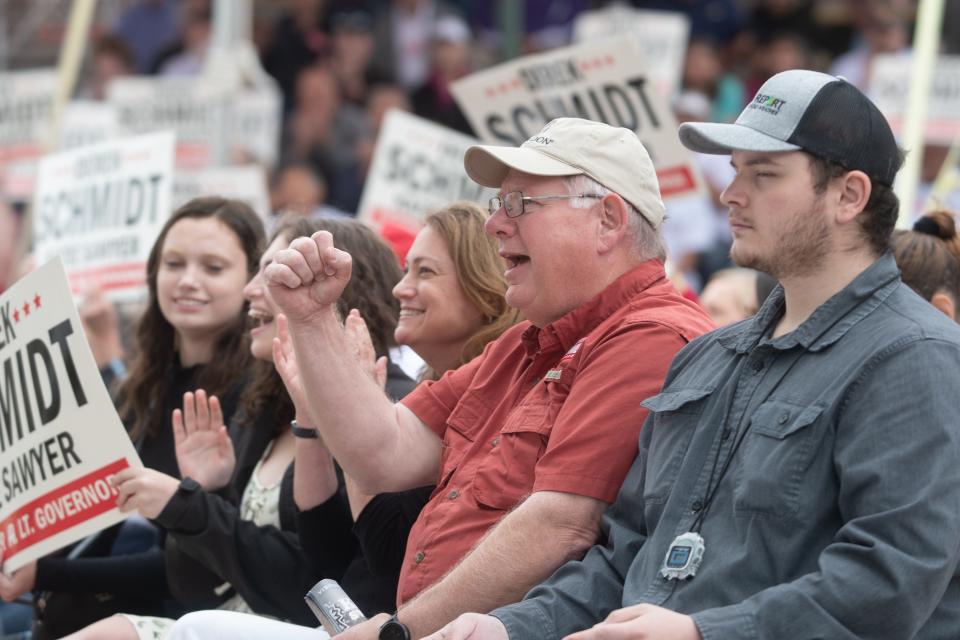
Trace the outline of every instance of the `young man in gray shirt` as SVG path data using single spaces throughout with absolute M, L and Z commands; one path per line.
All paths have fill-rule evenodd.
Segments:
M 960 329 L 902 284 L 887 245 L 899 208 L 891 186 L 903 159 L 884 117 L 862 93 L 841 78 L 795 69 L 770 78 L 734 124 L 684 124 L 679 137 L 691 150 L 730 155 L 737 175 L 721 197 L 730 209 L 734 262 L 769 273 L 781 282 L 755 317 L 709 334 L 684 348 L 673 362 L 662 392 L 643 403 L 652 411 L 641 434 L 640 453 L 604 520 L 605 545 L 595 546 L 582 561 L 568 563 L 518 603 L 494 611 L 491 617 L 465 613 L 430 640 L 664 638 L 677 639 L 956 638 L 960 632 L 960 419 L 956 408 L 960 377 Z

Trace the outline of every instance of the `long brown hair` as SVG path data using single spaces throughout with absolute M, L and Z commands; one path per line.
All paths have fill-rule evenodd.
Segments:
M 264 234 L 263 225 L 251 208 L 241 201 L 215 197 L 204 197 L 191 200 L 174 212 L 163 227 L 152 248 L 147 263 L 148 302 L 135 331 L 135 352 L 128 376 L 119 389 L 118 396 L 121 400 L 119 414 L 132 425 L 130 436 L 137 440 L 145 430 L 147 436 L 154 437 L 160 432 L 165 418 L 160 411 L 177 355 L 175 343 L 175 329 L 163 315 L 160 309 L 157 290 L 157 279 L 163 247 L 168 232 L 179 220 L 214 218 L 226 225 L 236 236 L 246 256 L 248 279 L 256 273 L 258 259 L 263 250 Z M 225 329 L 214 347 L 215 358 L 201 369 L 196 384 L 212 395 L 222 395 L 238 378 L 238 374 L 246 371 L 250 358 L 245 335 L 245 306 Z
M 900 230 L 893 232 L 892 248 L 903 282 L 929 302 L 938 291 L 944 290 L 960 305 L 960 241 L 953 216 L 948 211 L 934 211 L 918 219 L 912 231 Z
M 465 341 L 456 367 L 461 366 L 481 353 L 487 344 L 497 338 L 520 319 L 520 312 L 506 304 L 505 295 L 507 286 L 503 273 L 506 266 L 498 253 L 495 241 L 483 230 L 488 215 L 482 208 L 472 202 L 463 201 L 453 203 L 428 215 L 425 221 L 426 225 L 442 237 L 452 258 L 459 283 L 468 300 L 479 310 L 485 319 L 485 324 Z M 424 377 L 437 377 L 432 371 Z
M 301 236 L 310 236 L 317 231 L 326 230 L 333 235 L 335 246 L 351 254 L 353 259 L 351 278 L 336 304 L 341 318 L 345 318 L 350 309 L 357 308 L 367 324 L 377 357 L 386 355 L 395 342 L 393 336 L 399 313 L 399 303 L 392 295 L 392 290 L 403 274 L 391 249 L 365 224 L 352 220 L 337 220 L 322 218 L 307 218 L 293 214 L 281 219 L 270 241 L 283 237 L 290 241 Z M 254 377 L 244 407 L 248 420 L 252 421 L 265 410 L 268 402 L 277 413 L 277 426 L 282 429 L 293 417 L 294 407 L 272 362 L 256 362 Z

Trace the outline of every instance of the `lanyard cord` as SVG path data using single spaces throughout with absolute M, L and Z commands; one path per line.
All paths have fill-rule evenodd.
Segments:
M 721 483 L 732 462 L 733 458 L 743 441 L 751 425 L 750 421 L 741 431 L 740 427 L 744 416 L 741 417 L 737 425 L 736 439 L 721 469 L 715 485 L 712 482 L 719 462 L 721 446 L 717 447 L 712 466 L 701 508 L 691 527 L 692 532 L 699 533 L 709 507 L 714 499 Z M 768 393 L 767 396 L 773 393 L 780 385 L 787 375 L 808 350 L 798 346 L 799 351 L 790 362 Z M 809 344 L 813 344 L 843 320 L 849 312 L 838 316 L 814 336 L 810 339 Z M 724 422 L 725 428 L 729 423 L 734 402 L 736 397 L 737 385 L 731 390 Z M 747 357 L 741 365 L 741 376 L 743 368 L 750 357 Z M 737 381 L 741 378 L 738 374 Z M 756 344 L 750 353 L 752 354 Z
M 717 447 L 707 485 L 707 490 L 702 501 L 702 506 L 691 528 L 692 532 L 699 532 L 709 507 L 714 499 L 721 483 L 728 470 L 737 451 L 744 440 L 753 421 L 747 423 L 741 430 L 742 415 L 736 429 L 736 440 L 731 448 L 729 453 L 726 457 L 715 484 L 713 480 L 720 457 L 721 446 Z M 767 395 L 773 393 L 779 386 L 786 376 L 807 350 L 801 349 L 785 369 Z M 727 413 L 724 423 L 726 429 L 731 418 L 732 409 L 737 393 L 737 385 L 734 385 L 730 393 L 730 398 L 727 405 Z M 745 359 L 743 367 L 747 363 Z

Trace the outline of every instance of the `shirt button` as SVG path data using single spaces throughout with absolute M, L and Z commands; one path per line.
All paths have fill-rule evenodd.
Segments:
M 754 360 L 752 366 L 753 372 L 758 373 L 762 371 L 764 367 L 764 362 L 760 360 Z
M 701 511 L 703 507 L 703 505 L 702 501 L 698 499 L 693 502 L 692 507 L 692 511 L 696 513 L 697 512 Z
M 498 436 L 492 440 L 491 446 L 494 447 L 498 446 L 498 445 L 500 441 L 500 437 Z
M 417 552 L 414 559 L 417 564 L 421 563 L 424 559 L 425 557 L 425 553 L 421 551 Z
M 458 490 L 454 489 L 455 490 L 450 491 L 448 495 L 448 499 L 453 500 L 457 498 L 460 495 Z
M 789 413 L 782 413 L 778 418 L 778 423 L 782 425 L 786 423 L 789 419 Z

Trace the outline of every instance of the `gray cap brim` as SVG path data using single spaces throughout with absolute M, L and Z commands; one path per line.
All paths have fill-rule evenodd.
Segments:
M 511 168 L 530 175 L 543 176 L 564 176 L 582 174 L 582 170 L 550 157 L 537 151 L 527 148 L 474 145 L 467 150 L 464 156 L 464 167 L 469 177 L 482 186 L 498 189 Z
M 772 152 L 784 152 L 800 150 L 799 146 L 785 142 L 773 137 L 742 125 L 721 123 L 683 123 L 679 129 L 679 137 L 682 144 L 689 149 L 700 153 L 725 155 L 735 151 Z

